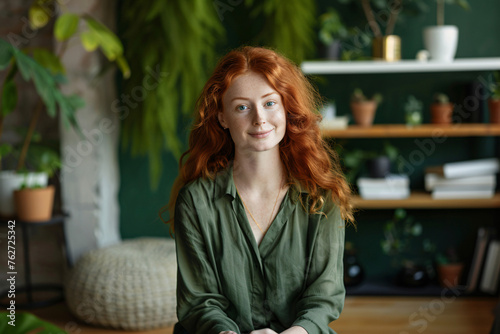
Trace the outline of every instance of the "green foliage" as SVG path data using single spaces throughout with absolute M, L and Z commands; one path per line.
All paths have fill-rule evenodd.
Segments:
M 436 255 L 436 260 L 437 264 L 442 265 L 455 264 L 460 263 L 460 261 L 459 257 L 455 248 L 451 247 L 449 247 L 444 253 L 440 252 Z
M 415 221 L 415 219 L 407 214 L 406 210 L 399 208 L 394 211 L 393 218 L 384 224 L 384 238 L 381 242 L 381 246 L 384 253 L 392 257 L 394 266 L 398 266 L 407 262 L 411 262 L 423 254 L 427 253 L 431 253 L 435 251 L 435 245 L 431 243 L 428 239 L 418 240 L 422 235 L 423 228 L 421 224 Z M 421 247 L 414 247 L 411 243 L 412 240 L 417 240 L 422 242 Z
M 383 156 L 387 156 L 391 162 L 395 162 L 399 154 L 399 150 L 394 146 L 387 141 L 385 141 L 382 149 L 377 151 L 373 150 L 369 151 L 358 149 L 350 151 L 345 151 L 339 152 L 339 148 L 337 146 L 337 151 L 340 156 L 343 157 L 343 165 L 345 169 L 345 174 L 347 179 L 350 183 L 354 183 L 355 179 L 361 172 L 364 165 L 368 160 Z
M 490 92 L 492 94 L 491 97 L 493 99 L 500 99 L 500 71 L 495 71 L 490 78 L 488 84 L 487 83 L 487 88 Z
M 409 95 L 407 101 L 404 106 L 405 113 L 406 123 L 409 126 L 413 126 L 418 125 L 422 123 L 422 117 L 423 103 L 414 96 L 413 95 Z
M 78 27 L 79 20 L 79 16 L 75 14 L 71 13 L 64 13 L 58 17 L 55 23 L 54 30 L 54 34 L 57 40 L 61 42 L 67 40 L 73 36 L 76 32 Z
M 447 104 L 451 101 L 449 101 L 449 97 L 446 94 L 438 92 L 439 93 L 435 93 L 433 97 L 433 103 L 443 104 Z
M 210 72 L 214 68 L 216 57 L 215 46 L 224 36 L 223 27 L 211 1 L 174 1 L 154 0 L 145 5 L 141 2 L 130 0 L 124 0 L 121 7 L 120 24 L 124 29 L 123 38 L 127 46 L 125 56 L 130 61 L 133 74 L 124 87 L 125 94 L 134 96 L 136 90 L 142 87 L 146 93 L 143 98 L 134 100 L 132 104 L 120 107 L 124 112 L 122 145 L 130 148 L 132 155 L 145 154 L 149 155 L 150 181 L 152 188 L 156 188 L 162 171 L 161 155 L 165 147 L 178 159 L 183 149 L 181 141 L 178 137 L 177 128 L 181 114 L 191 115 L 194 109 L 194 104 Z
M 319 18 L 320 27 L 319 34 L 319 38 L 322 43 L 327 46 L 331 44 L 336 40 L 342 40 L 348 36 L 348 31 L 342 22 L 339 13 L 333 8 L 329 8 L 327 12 L 323 13 Z
M 10 318 L 8 317 L 10 313 L 6 312 L 0 312 L 0 332 L 3 334 L 38 333 L 36 334 L 68 334 L 57 326 L 46 321 L 42 320 L 34 315 L 27 312 L 17 312 L 15 316 L 15 326 L 9 325 Z
M 289 0 L 285 3 L 281 0 L 262 0 L 258 1 L 250 0 L 246 0 L 247 6 L 252 7 L 252 17 L 265 16 L 265 23 L 261 32 L 254 41 L 258 44 L 273 47 L 278 51 L 299 65 L 305 59 L 313 54 L 315 46 L 314 41 L 311 37 L 314 36 L 314 26 L 316 21 L 315 6 L 315 1 L 293 0 Z
M 354 102 L 358 102 L 373 101 L 371 100 L 378 102 L 376 103 L 381 103 L 383 99 L 381 94 L 377 93 L 373 95 L 372 96 L 371 98 L 367 98 L 364 94 L 362 90 L 360 88 L 356 88 L 353 92 L 351 96 L 351 101 Z
M 42 99 L 47 109 L 48 114 L 53 118 L 56 114 L 56 108 L 59 107 L 65 124 L 70 124 L 75 127 L 77 127 L 75 115 L 77 109 L 81 107 L 84 103 L 82 99 L 75 95 L 67 96 L 62 94 L 58 88 L 58 84 L 64 81 L 64 78 L 60 76 L 55 76 L 32 58 L 21 51 L 4 40 L 0 38 L 0 49 L 11 49 L 13 68 L 17 69 L 25 81 L 33 81 L 36 90 Z M 17 103 L 17 99 L 8 101 L 4 105 L 4 98 L 9 94 L 14 94 L 15 87 L 12 87 L 13 83 L 9 78 L 14 74 L 8 74 L 2 95 L 2 110 L 1 115 L 5 116 L 14 110 Z M 7 92 L 5 87 L 7 85 Z

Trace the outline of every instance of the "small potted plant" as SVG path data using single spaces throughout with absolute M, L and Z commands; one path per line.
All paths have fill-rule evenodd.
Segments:
M 339 60 L 341 53 L 341 41 L 348 37 L 348 31 L 342 22 L 340 16 L 336 10 L 330 7 L 327 12 L 323 13 L 319 18 L 320 27 L 319 34 L 319 38 L 324 48 L 323 54 L 326 59 L 335 60 Z
M 48 185 L 46 179 L 39 182 L 27 179 L 31 176 L 26 169 L 21 172 L 23 179 L 20 189 L 14 190 L 14 200 L 16 215 L 21 221 L 32 222 L 46 221 L 52 217 L 55 189 L 54 185 Z M 37 145 L 31 145 L 29 155 L 30 164 L 36 172 L 49 178 L 53 176 L 54 172 L 61 167 L 61 161 L 58 152 L 48 147 Z
M 489 90 L 491 94 L 488 100 L 489 113 L 490 117 L 490 123 L 499 124 L 500 122 L 500 72 L 496 71 L 493 75 L 493 80 L 489 84 Z
M 443 287 L 448 287 L 448 288 L 457 286 L 459 284 L 461 275 L 463 271 L 464 264 L 460 261 L 455 248 L 449 247 L 445 253 L 438 253 L 436 257 L 437 271 L 440 285 Z
M 392 258 L 392 265 L 399 270 L 396 276 L 396 284 L 407 287 L 419 287 L 427 285 L 430 281 L 432 273 L 426 263 L 425 256 L 433 252 L 434 246 L 428 239 L 419 240 L 422 234 L 422 225 L 407 214 L 406 210 L 400 208 L 395 210 L 392 220 L 387 221 L 384 227 L 384 239 L 380 242 L 383 252 Z M 420 240 L 422 242 L 421 247 L 417 245 Z
M 445 125 L 447 124 L 451 124 L 452 116 L 454 105 L 449 101 L 449 97 L 443 93 L 436 93 L 433 98 L 433 101 L 430 107 L 431 111 L 431 122 L 435 124 Z
M 432 60 L 447 62 L 453 61 L 456 51 L 458 43 L 458 27 L 454 25 L 444 25 L 444 14 L 445 4 L 455 4 L 467 10 L 470 8 L 467 0 L 436 0 L 437 4 L 437 25 L 425 28 L 423 33 L 424 37 L 424 42 L 425 48 L 429 51 Z
M 406 126 L 411 127 L 419 125 L 422 123 L 422 115 L 423 103 L 414 96 L 410 95 L 407 100 L 404 107 L 405 112 L 405 116 Z
M 350 105 L 353 116 L 355 121 L 359 126 L 366 127 L 370 127 L 373 123 L 375 117 L 375 113 L 379 103 L 382 101 L 382 96 L 378 93 L 373 95 L 371 98 L 367 98 L 363 93 L 361 89 L 357 88 L 353 92 L 351 96 L 351 100 Z
M 349 182 L 353 183 L 355 179 L 360 173 L 363 167 L 365 166 L 369 177 L 376 178 L 382 178 L 386 176 L 390 173 L 392 163 L 395 162 L 399 154 L 399 152 L 397 148 L 386 141 L 382 149 L 377 151 L 366 151 L 358 149 L 348 152 L 339 153 L 343 158 L 344 165 L 346 168 L 346 176 Z

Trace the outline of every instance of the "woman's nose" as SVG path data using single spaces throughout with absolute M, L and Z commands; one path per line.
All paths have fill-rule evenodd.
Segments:
M 255 110 L 253 124 L 255 126 L 259 126 L 266 123 L 265 121 L 264 112 L 261 108 L 257 107 Z

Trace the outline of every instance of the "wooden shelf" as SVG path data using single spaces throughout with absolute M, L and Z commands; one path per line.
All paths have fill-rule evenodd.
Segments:
M 495 70 L 500 69 L 500 58 L 460 58 L 450 62 L 425 61 L 409 60 L 403 60 L 394 62 L 380 61 L 329 61 L 325 60 L 313 61 L 306 61 L 301 64 L 302 71 L 306 74 L 345 74 L 368 73 L 402 73 L 439 72 Z
M 447 126 L 428 124 L 412 127 L 408 127 L 402 124 L 396 124 L 374 125 L 370 127 L 361 127 L 353 124 L 346 129 L 322 129 L 322 134 L 324 137 L 345 138 L 377 138 L 400 137 L 456 137 L 479 136 L 500 136 L 500 124 L 484 124 L 478 123 L 476 124 L 459 124 Z
M 460 209 L 483 208 L 500 208 L 500 193 L 496 193 L 493 198 L 485 199 L 432 199 L 430 193 L 416 191 L 411 193 L 410 197 L 406 199 L 394 200 L 365 200 L 358 196 L 354 196 L 353 203 L 356 208 L 365 209 L 393 209 L 397 208 L 416 209 Z

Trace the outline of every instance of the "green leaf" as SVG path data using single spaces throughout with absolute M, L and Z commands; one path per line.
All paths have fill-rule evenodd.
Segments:
M 8 154 L 12 151 L 12 146 L 8 144 L 0 144 L 0 159 Z
M 2 92 L 2 100 L 1 107 L 2 109 L 0 114 L 4 117 L 10 114 L 15 108 L 17 104 L 18 95 L 17 92 L 17 88 L 13 79 L 14 78 L 9 78 L 4 84 Z
M 395 210 L 394 217 L 397 220 L 401 220 L 405 218 L 407 216 L 406 211 L 406 210 L 399 208 Z
M 104 54 L 110 61 L 114 61 L 118 56 L 123 54 L 123 47 L 120 41 L 116 35 L 104 25 L 92 18 L 88 16 L 84 16 L 84 18 L 87 23 L 89 28 L 95 35 L 99 45 L 102 50 Z
M 4 69 L 9 65 L 13 55 L 13 52 L 11 44 L 0 38 L 0 70 Z
M 78 28 L 79 16 L 75 14 L 70 13 L 66 13 L 60 16 L 59 16 L 55 23 L 54 32 L 56 39 L 60 41 L 64 41 L 68 39 L 74 35 Z
M 29 21 L 32 29 L 38 29 L 43 27 L 49 22 L 50 18 L 48 14 L 41 5 L 37 2 L 36 2 L 30 7 L 29 12 Z
M 121 56 L 118 56 L 116 60 L 118 66 L 123 74 L 123 76 L 126 80 L 127 79 L 130 77 L 131 73 L 130 68 L 127 61 L 126 61 L 125 57 Z
M 18 312 L 15 316 L 15 327 L 8 324 L 9 319 L 8 317 L 9 313 L 5 312 L 0 312 L 0 317 L 3 321 L 0 321 L 0 332 L 3 334 L 35 333 L 40 334 L 68 334 L 57 326 L 46 321 L 42 320 L 34 315 L 26 312 Z
M 91 52 L 97 49 L 99 45 L 99 38 L 97 34 L 95 34 L 93 30 L 87 30 L 89 31 L 85 31 L 80 34 L 81 41 L 83 46 L 86 51 Z
M 46 49 L 38 48 L 33 51 L 33 59 L 37 62 L 42 66 L 48 69 L 54 75 L 62 73 L 63 74 L 65 73 L 65 69 L 59 58 L 52 52 Z

